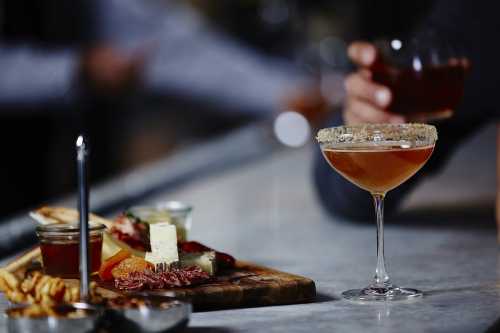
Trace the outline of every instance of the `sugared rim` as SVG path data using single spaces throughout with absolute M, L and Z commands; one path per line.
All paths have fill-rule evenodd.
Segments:
M 413 142 L 418 146 L 432 144 L 438 139 L 436 127 L 432 125 L 415 123 L 410 123 L 406 124 L 361 124 L 357 125 L 333 127 L 321 129 L 317 134 L 316 139 L 321 144 L 355 144 L 366 143 L 389 142 Z

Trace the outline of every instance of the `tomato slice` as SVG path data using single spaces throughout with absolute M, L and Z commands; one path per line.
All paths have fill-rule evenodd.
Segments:
M 112 280 L 113 278 L 112 273 L 112 269 L 122 261 L 130 257 L 131 253 L 125 250 L 121 250 L 103 262 L 99 270 L 99 276 L 103 281 Z

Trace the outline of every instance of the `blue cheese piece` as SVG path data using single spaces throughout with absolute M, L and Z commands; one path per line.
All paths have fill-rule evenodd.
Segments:
M 149 225 L 150 235 L 151 252 L 146 253 L 145 259 L 153 264 L 162 263 L 170 264 L 179 260 L 177 242 L 176 226 L 168 223 L 156 223 Z

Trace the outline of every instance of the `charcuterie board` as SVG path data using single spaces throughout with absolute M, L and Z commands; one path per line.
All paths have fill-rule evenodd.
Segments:
M 171 296 L 191 302 L 195 311 L 204 311 L 233 308 L 278 305 L 313 302 L 316 296 L 315 282 L 310 279 L 300 276 L 237 260 L 235 267 L 221 272 L 208 283 L 190 287 L 142 291 L 146 293 Z M 98 285 L 99 293 L 106 298 L 113 298 L 129 294 L 115 288 L 112 283 L 100 281 L 98 277 L 93 277 Z M 79 280 L 66 279 L 65 282 L 71 285 L 77 285 Z M 14 271 L 18 276 L 25 267 L 19 265 L 19 271 Z M 9 266 L 16 265 L 12 261 Z
M 288 304 L 312 302 L 316 296 L 316 289 L 314 281 L 305 277 L 283 272 L 251 263 L 233 259 L 233 264 L 220 269 L 208 279 L 202 283 L 181 287 L 167 287 L 159 289 L 125 290 L 117 288 L 113 280 L 103 280 L 96 274 L 91 277 L 96 282 L 98 294 L 107 299 L 130 295 L 138 292 L 150 294 L 171 296 L 183 300 L 187 300 L 191 302 L 195 311 L 204 311 L 233 308 Z M 40 248 L 36 247 L 28 252 L 18 257 L 8 264 L 2 270 L 12 273 L 22 280 L 26 275 L 25 271 L 36 262 L 41 262 Z M 73 288 L 79 284 L 77 279 L 64 279 L 65 283 Z M 66 214 L 73 212 L 68 210 L 62 210 Z M 95 221 L 99 217 L 91 216 Z
M 177 288 L 147 292 L 153 294 L 168 294 L 184 300 L 189 300 L 193 305 L 195 311 L 200 311 L 230 308 L 277 305 L 312 302 L 316 295 L 315 283 L 310 279 L 245 262 L 237 261 L 235 269 L 226 270 L 217 275 L 213 282 L 187 288 Z M 112 284 L 98 283 L 103 290 L 103 294 L 109 297 L 115 297 L 123 293 L 114 288 Z

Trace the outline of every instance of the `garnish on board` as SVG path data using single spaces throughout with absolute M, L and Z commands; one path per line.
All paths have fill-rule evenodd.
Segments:
M 90 213 L 90 220 L 106 225 L 107 229 L 104 234 L 103 251 L 103 260 L 105 260 L 122 250 L 126 250 L 136 256 L 141 257 L 145 257 L 145 251 L 135 249 L 134 246 L 143 249 L 150 250 L 150 244 L 145 242 L 149 237 L 149 230 L 147 235 L 140 236 L 136 234 L 130 238 L 125 237 L 123 242 L 111 231 L 119 223 L 123 216 L 127 217 L 128 212 L 124 212 L 114 221 L 106 219 Z M 76 210 L 62 207 L 42 207 L 30 214 L 34 219 L 43 224 L 54 223 L 73 223 L 78 220 L 78 213 Z M 178 241 L 179 253 L 182 257 L 183 252 L 187 253 L 213 251 L 214 250 L 196 241 Z M 216 251 L 217 268 L 221 269 L 234 267 L 235 259 L 228 254 Z M 145 232 L 144 228 L 140 227 L 135 228 L 127 228 L 127 233 L 134 233 Z M 32 257 L 39 255 L 37 251 Z
M 133 248 L 137 250 L 144 251 L 151 251 L 150 245 L 149 234 L 149 224 L 143 221 L 137 217 L 130 213 L 126 212 L 117 217 L 110 231 L 115 238 L 120 240 L 126 243 Z
M 215 274 L 215 252 L 209 251 L 198 253 L 189 253 L 179 256 L 179 252 L 175 226 L 165 223 L 150 224 L 150 243 L 151 252 L 146 252 L 145 259 L 134 256 L 122 250 L 104 262 L 101 267 L 100 274 L 101 279 L 106 280 L 114 279 L 114 284 L 117 289 L 132 291 L 144 289 L 159 289 L 197 285 L 209 280 L 211 275 Z M 165 269 L 157 270 L 159 263 Z
M 135 215 L 125 212 L 114 221 L 106 220 L 91 214 L 91 221 L 94 220 L 107 226 L 103 241 L 103 259 L 99 272 L 100 280 L 113 282 L 119 289 L 126 290 L 148 289 L 157 287 L 168 288 L 194 285 L 207 282 L 221 270 L 234 267 L 235 259 L 230 255 L 216 251 L 198 242 L 190 241 L 178 241 L 177 226 L 167 222 L 161 222 L 158 217 L 155 221 L 145 222 Z M 55 208 L 45 207 L 33 213 L 39 223 L 70 223 L 78 217 L 76 211 L 65 208 Z M 158 263 L 165 263 L 166 272 L 156 271 L 154 265 Z M 160 219 L 167 219 L 164 215 Z
M 211 276 L 201 268 L 197 266 L 181 266 L 180 262 L 171 265 L 167 271 L 161 272 L 154 271 L 154 265 L 142 258 L 133 256 L 125 251 L 121 251 L 104 262 L 99 273 L 100 278 L 104 281 L 109 281 L 113 280 L 116 288 L 123 290 L 158 289 L 196 285 L 209 280 Z
M 151 207 L 143 206 L 145 207 L 133 207 L 119 215 L 116 219 L 111 230 L 111 234 L 116 238 L 126 243 L 134 249 L 142 251 L 151 251 L 150 244 L 150 226 L 163 223 L 172 224 L 172 220 L 169 214 L 165 211 L 160 211 Z
M 130 257 L 131 257 L 131 253 L 125 250 L 121 250 L 114 255 L 106 260 L 102 263 L 99 271 L 99 275 L 100 279 L 104 281 L 111 280 L 113 279 L 112 270 L 121 262 L 126 259 Z

